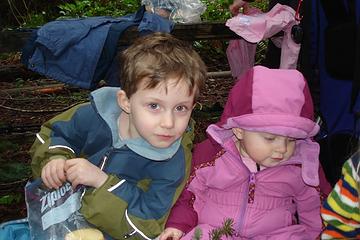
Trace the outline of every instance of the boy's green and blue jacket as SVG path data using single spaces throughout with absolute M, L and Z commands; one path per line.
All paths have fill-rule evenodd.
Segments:
M 82 199 L 81 212 L 88 221 L 107 234 L 116 239 L 123 239 L 131 236 L 134 239 L 152 239 L 159 235 L 163 229 L 170 210 L 181 192 L 189 175 L 191 163 L 191 154 L 194 122 L 192 121 L 182 138 L 172 144 L 169 148 L 163 149 L 155 148 L 142 139 L 121 140 L 118 133 L 118 118 L 121 111 L 117 103 L 116 94 L 119 88 L 103 87 L 91 93 L 91 101 L 74 107 L 46 122 L 42 127 L 30 151 L 32 158 L 32 168 L 34 177 L 40 177 L 42 169 L 46 163 L 55 158 L 61 158 L 68 159 L 82 157 L 103 169 L 109 176 L 106 182 L 98 189 L 88 188 Z

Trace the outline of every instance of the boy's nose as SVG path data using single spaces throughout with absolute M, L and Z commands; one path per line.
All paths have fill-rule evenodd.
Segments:
M 174 125 L 174 117 L 172 113 L 171 112 L 167 112 L 163 114 L 161 121 L 161 127 L 166 128 L 172 128 Z

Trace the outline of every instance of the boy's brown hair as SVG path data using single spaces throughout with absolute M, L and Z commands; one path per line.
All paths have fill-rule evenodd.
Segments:
M 160 83 L 169 80 L 169 78 L 175 78 L 179 81 L 186 81 L 189 87 L 189 95 L 195 90 L 195 97 L 197 97 L 205 82 L 207 70 L 205 65 L 201 58 L 191 46 L 191 45 L 174 37 L 170 34 L 164 33 L 155 33 L 139 38 L 128 48 L 120 55 L 120 82 L 122 90 L 124 90 L 129 98 L 136 92 L 139 84 L 143 79 L 148 79 L 146 88 L 154 88 Z

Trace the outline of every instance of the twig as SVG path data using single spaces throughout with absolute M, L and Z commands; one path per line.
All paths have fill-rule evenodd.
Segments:
M 60 87 L 64 88 L 66 86 L 63 84 L 52 84 L 48 85 L 40 86 L 29 87 L 15 88 L 3 90 L 0 90 L 0 93 L 10 93 L 15 92 L 32 91 L 38 91 L 42 89 L 49 88 L 60 88 Z
M 75 103 L 66 107 L 62 109 L 52 110 L 48 109 L 42 110 L 31 110 L 15 108 L 10 107 L 2 105 L 0 105 L 1 108 L 7 109 L 9 110 L 22 112 L 29 113 L 46 113 L 57 112 L 61 112 L 69 109 L 76 105 L 80 104 L 81 103 L 86 102 L 84 101 L 76 103 Z
M 10 185 L 19 185 L 17 184 L 22 183 L 28 180 L 30 176 L 26 177 L 28 178 L 23 178 L 23 179 L 12 182 L 6 183 L 0 183 L 0 188 L 2 188 L 4 186 L 8 187 Z
M 9 0 L 8 1 L 9 7 L 11 11 L 11 12 L 13 15 L 18 24 L 21 25 L 21 23 L 18 19 L 17 16 L 14 11 L 14 6 L 13 6 L 11 1 Z M 19 13 L 16 7 L 15 8 L 17 11 Z
M 207 76 L 210 78 L 223 77 L 227 77 L 231 76 L 231 71 L 220 71 L 216 72 L 207 72 Z

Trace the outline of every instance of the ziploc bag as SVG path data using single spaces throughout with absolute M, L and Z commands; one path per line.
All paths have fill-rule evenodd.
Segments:
M 31 239 L 34 240 L 57 240 L 72 239 L 68 237 L 82 229 L 95 231 L 98 235 L 102 234 L 99 230 L 92 228 L 90 225 L 80 213 L 79 210 L 81 206 L 81 196 L 84 191 L 84 187 L 80 186 L 74 190 L 69 182 L 64 183 L 59 189 L 47 189 L 42 183 L 41 179 L 38 179 L 32 182 L 28 182 L 25 187 L 25 196 Z M 81 237 L 78 239 L 86 239 Z

